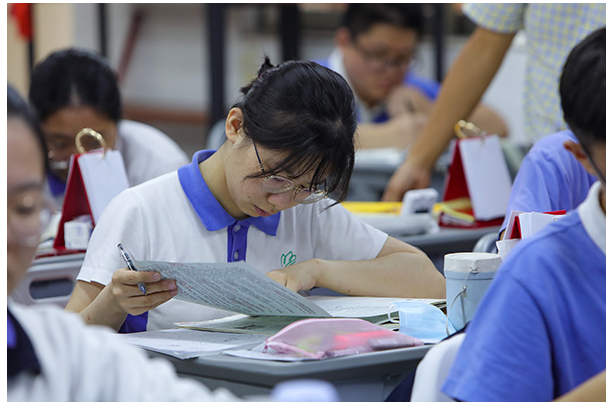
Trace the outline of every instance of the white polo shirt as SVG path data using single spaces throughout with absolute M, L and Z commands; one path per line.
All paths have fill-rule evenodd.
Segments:
M 243 220 L 236 220 L 224 210 L 209 189 L 199 170 L 199 164 L 215 152 L 210 150 L 196 152 L 191 163 L 178 170 L 124 191 L 107 206 L 93 232 L 78 280 L 104 284 L 110 283 L 113 272 L 124 265 L 116 246 L 120 241 L 136 260 L 183 262 L 223 262 L 244 260 L 263 273 L 314 258 L 334 260 L 367 260 L 376 258 L 386 241 L 387 235 L 355 217 L 339 204 L 327 209 L 334 201 L 327 199 L 314 204 L 302 204 L 268 217 L 253 217 Z M 172 327 L 174 322 L 204 320 L 226 316 L 232 313 L 178 300 L 172 300 L 145 314 L 135 317 L 129 316 L 122 330 L 128 332 Z
M 130 186 L 134 186 L 161 175 L 175 170 L 189 163 L 188 156 L 175 141 L 159 130 L 149 125 L 129 120 L 121 120 L 118 126 L 118 133 L 116 147 L 122 154 Z
M 7 330 L 7 401 L 43 402 L 48 401 L 104 401 L 121 402 L 144 401 L 170 401 L 233 402 L 241 400 L 225 389 L 218 389 L 212 392 L 198 381 L 178 377 L 172 365 L 164 359 L 151 359 L 135 347 L 121 343 L 107 328 L 86 326 L 77 314 L 66 312 L 52 305 L 26 307 L 10 303 Z

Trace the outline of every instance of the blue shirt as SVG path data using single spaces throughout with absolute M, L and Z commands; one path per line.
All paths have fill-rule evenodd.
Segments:
M 597 179 L 586 171 L 582 164 L 564 146 L 564 142 L 570 140 L 578 142 L 571 131 L 562 131 L 543 138 L 536 143 L 525 157 L 515 178 L 509 200 L 506 217 L 514 210 L 526 212 L 546 212 L 558 210 L 572 211 L 577 208 L 586 197 L 591 186 Z M 506 229 L 507 219 L 501 227 L 501 231 Z
M 522 241 L 504 262 L 469 326 L 467 334 L 442 391 L 453 398 L 466 402 L 497 401 L 536 402 L 549 401 L 569 391 L 606 368 L 606 351 L 604 337 L 606 333 L 606 215 L 602 211 L 586 218 L 585 203 L 578 210 L 550 225 L 533 237 Z M 593 204 L 595 210 L 600 209 L 597 197 Z M 592 190 L 589 196 L 597 194 Z

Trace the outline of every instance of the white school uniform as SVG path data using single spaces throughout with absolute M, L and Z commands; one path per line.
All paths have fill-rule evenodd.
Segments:
M 122 153 L 130 187 L 134 186 L 161 175 L 175 170 L 184 165 L 188 164 L 189 160 L 186 154 L 175 141 L 159 130 L 151 126 L 138 122 L 126 120 L 121 120 L 118 126 L 118 132 L 116 148 Z
M 367 260 L 376 258 L 388 236 L 357 218 L 340 205 L 327 208 L 334 201 L 327 199 L 314 204 L 299 205 L 266 218 L 259 217 L 237 220 L 226 212 L 209 190 L 199 170 L 199 164 L 215 152 L 207 150 L 196 153 L 191 164 L 138 186 L 128 189 L 114 199 L 107 207 L 93 233 L 78 279 L 87 282 L 93 281 L 105 285 L 110 282 L 114 271 L 125 266 L 116 246 L 120 241 L 134 258 L 140 260 L 183 262 L 221 262 L 245 260 L 260 272 L 264 273 L 313 258 L 336 260 Z M 226 316 L 232 313 L 177 300 L 171 300 L 141 316 L 129 317 L 124 332 L 171 328 L 176 321 L 197 321 Z
M 79 316 L 49 305 L 30 307 L 21 306 L 11 303 L 8 310 L 14 317 L 8 316 L 7 353 L 7 400 L 15 402 L 20 401 L 34 402 L 53 401 L 109 401 L 116 402 L 147 401 L 182 401 L 233 402 L 239 399 L 225 389 L 210 391 L 198 381 L 178 377 L 172 365 L 164 359 L 149 359 L 144 352 L 133 346 L 122 344 L 108 328 L 87 326 L 82 321 Z

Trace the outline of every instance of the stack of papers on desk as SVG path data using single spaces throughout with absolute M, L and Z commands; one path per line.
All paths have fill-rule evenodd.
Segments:
M 348 318 L 360 318 L 375 324 L 388 326 L 394 329 L 399 325 L 390 323 L 388 316 L 392 304 L 398 301 L 409 300 L 421 301 L 442 308 L 447 302 L 443 299 L 415 299 L 395 298 L 335 296 L 312 296 L 307 299 L 329 313 L 331 317 Z M 213 320 L 194 322 L 179 322 L 174 324 L 180 328 L 235 333 L 249 333 L 267 335 L 273 335 L 289 324 L 310 317 L 292 316 L 254 316 L 240 314 Z M 397 310 L 393 311 L 392 317 L 397 318 Z
M 230 349 L 246 349 L 263 343 L 267 337 L 262 335 L 248 334 L 222 333 L 214 333 L 210 332 L 206 333 L 184 329 L 169 329 L 165 330 L 150 331 L 116 335 L 121 341 L 149 350 L 173 356 L 182 359 L 188 359 L 206 355 L 217 354 Z
M 285 287 L 256 270 L 245 262 L 219 263 L 182 263 L 147 261 L 132 260 L 139 271 L 155 271 L 160 273 L 163 279 L 175 279 L 179 293 L 174 298 L 241 314 L 212 321 L 176 323 L 178 327 L 213 331 L 251 333 L 271 335 L 277 332 L 290 323 L 304 318 L 321 317 L 362 318 L 376 324 L 382 324 L 389 321 L 387 315 L 393 302 L 407 299 L 393 298 L 312 296 L 307 298 Z M 445 302 L 444 300 L 426 299 L 414 299 L 437 305 Z

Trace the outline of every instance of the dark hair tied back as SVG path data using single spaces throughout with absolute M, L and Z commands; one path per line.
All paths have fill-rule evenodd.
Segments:
M 249 84 L 241 88 L 242 98 L 232 106 L 242 109 L 244 133 L 258 145 L 270 149 L 280 151 L 284 157 L 274 166 L 270 166 L 266 173 L 271 174 L 287 172 L 290 177 L 297 178 L 313 171 L 312 187 L 323 185 L 340 201 L 345 198 L 354 163 L 354 136 L 357 124 L 357 120 L 353 92 L 342 76 L 329 69 L 309 61 L 288 61 L 274 66 L 266 56 L 256 78 Z
M 34 114 L 28 104 L 14 88 L 9 83 L 7 86 L 7 119 L 15 118 L 24 122 L 34 134 L 40 149 L 43 160 L 43 164 L 45 171 L 49 171 L 47 152 L 48 154 L 47 146 L 37 120 Z

